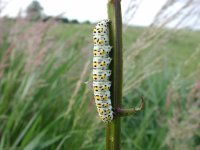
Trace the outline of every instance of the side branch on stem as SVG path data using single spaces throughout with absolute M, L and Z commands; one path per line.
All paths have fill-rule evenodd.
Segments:
M 141 111 L 144 107 L 144 99 L 145 98 L 141 97 L 141 103 L 139 107 L 125 109 L 121 108 L 119 108 L 115 111 L 117 111 L 117 116 L 121 117 L 128 116 L 132 115 L 139 111 Z

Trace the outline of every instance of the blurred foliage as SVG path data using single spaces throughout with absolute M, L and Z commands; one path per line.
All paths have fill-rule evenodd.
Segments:
M 70 21 L 72 22 L 70 23 L 77 24 L 80 22 L 78 20 L 74 19 Z

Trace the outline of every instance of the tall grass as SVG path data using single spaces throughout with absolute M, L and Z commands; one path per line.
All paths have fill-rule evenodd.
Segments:
M 32 23 L 19 19 L 15 22 L 6 21 L 1 19 L 0 24 L 0 109 L 0 149 L 5 150 L 39 150 L 92 149 L 103 150 L 105 147 L 104 139 L 105 135 L 104 125 L 98 120 L 98 116 L 95 109 L 91 91 L 84 82 L 90 80 L 92 66 L 90 61 L 92 57 L 92 42 L 91 33 L 92 25 L 75 25 L 69 24 L 65 25 L 52 21 L 45 23 L 40 22 Z M 122 143 L 124 149 L 150 150 L 169 149 L 173 149 L 177 150 L 182 149 L 199 149 L 200 143 L 199 118 L 200 108 L 199 81 L 200 68 L 199 58 L 200 54 L 199 45 L 200 36 L 199 31 L 162 29 L 152 25 L 150 28 L 132 27 L 125 28 L 124 37 L 124 88 L 123 103 L 124 107 L 135 106 L 138 102 L 138 95 L 144 95 L 146 102 L 146 106 L 144 112 L 139 113 L 132 117 L 123 118 L 122 129 Z
M 71 149 L 76 149 L 81 147 L 89 141 L 90 132 L 92 133 L 95 128 L 89 127 L 95 125 L 90 122 L 96 119 L 91 117 L 94 111 L 91 106 L 90 101 L 91 97 L 89 91 L 83 83 L 88 77 L 88 63 L 83 64 L 80 59 L 82 56 L 79 51 L 84 48 L 79 45 L 84 45 L 85 39 L 75 38 L 75 42 L 69 35 L 64 41 L 55 37 L 51 31 L 55 30 L 59 26 L 50 21 L 51 27 L 48 24 L 38 23 L 31 24 L 27 22 L 23 24 L 20 21 L 12 27 L 11 35 L 7 37 L 6 41 L 9 43 L 7 48 L 2 49 L 1 61 L 1 76 L 0 87 L 1 91 L 0 98 L 1 125 L 0 127 L 1 149 L 65 149 L 68 147 L 74 147 Z M 15 27 L 19 25 L 26 30 L 15 32 Z

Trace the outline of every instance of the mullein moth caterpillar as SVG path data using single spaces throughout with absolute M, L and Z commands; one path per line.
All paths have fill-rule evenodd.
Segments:
M 113 119 L 113 114 L 111 102 L 111 92 L 110 94 L 111 80 L 110 82 L 111 71 L 109 68 L 111 61 L 111 57 L 110 59 L 109 54 L 112 48 L 109 44 L 109 24 L 110 20 L 106 19 L 106 20 L 101 21 L 97 24 L 93 30 L 93 42 L 94 46 L 93 51 L 93 87 L 95 103 L 97 108 L 97 111 L 99 115 L 101 120 L 106 123 L 111 122 Z

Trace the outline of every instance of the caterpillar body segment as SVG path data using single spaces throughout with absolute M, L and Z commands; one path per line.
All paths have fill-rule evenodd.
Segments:
M 110 57 L 106 58 L 98 57 L 94 57 L 93 60 L 93 68 L 95 69 L 99 69 L 104 70 L 109 69 L 110 61 L 111 63 L 111 58 Z
M 112 60 L 109 56 L 109 54 L 112 48 L 109 44 L 109 24 L 110 20 L 108 19 L 104 19 L 106 20 L 103 20 L 98 23 L 97 24 L 93 30 L 93 45 L 94 43 L 93 52 L 93 86 L 95 103 L 97 108 L 97 111 L 101 120 L 106 123 L 111 122 L 113 119 L 113 113 L 112 109 L 110 88 L 111 86 L 110 75 L 111 77 L 111 71 L 109 68 L 110 64 Z
M 96 57 L 108 58 L 109 56 L 109 54 L 112 48 L 111 46 L 105 46 L 95 45 L 93 49 L 93 56 Z
M 98 101 L 105 101 L 109 99 L 110 99 L 110 95 L 111 97 L 110 92 L 111 91 L 106 91 L 108 92 L 94 92 L 94 96 L 95 102 Z
M 109 38 L 108 37 L 100 36 L 93 36 L 93 41 L 94 45 L 98 45 L 102 46 L 110 44 L 109 43 Z
M 112 107 L 111 102 L 111 100 L 109 99 L 105 101 L 95 101 L 97 109 L 98 108 L 108 108 L 109 106 Z
M 97 69 L 93 69 L 93 81 L 96 82 L 96 81 L 99 82 L 105 81 L 109 81 L 109 78 L 111 74 L 111 71 L 109 70 L 103 70 Z

